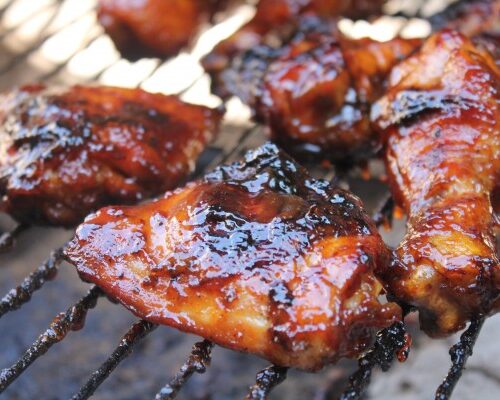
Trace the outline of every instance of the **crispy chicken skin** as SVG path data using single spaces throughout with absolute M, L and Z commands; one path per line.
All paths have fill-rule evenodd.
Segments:
M 138 89 L 125 89 L 110 87 L 92 87 L 46 88 L 42 84 L 22 87 L 0 95 L 0 191 L 2 195 L 0 208 L 22 222 L 70 226 L 81 222 L 88 213 L 104 205 L 116 203 L 131 203 L 175 187 L 191 172 L 198 156 L 217 130 L 221 115 L 220 111 L 183 103 L 178 98 L 148 93 Z
M 130 59 L 153 56 L 166 57 L 175 55 L 195 38 L 199 31 L 200 25 L 210 20 L 214 13 L 223 8 L 229 0 L 107 0 L 99 0 L 98 7 L 98 18 L 101 24 L 112 39 L 122 55 Z
M 316 30 L 323 22 L 308 21 L 305 25 L 313 25 L 315 31 L 306 33 L 304 29 L 286 46 L 278 50 L 263 46 L 253 49 L 234 61 L 233 66 L 221 75 L 224 85 L 229 93 L 236 95 L 252 108 L 256 119 L 267 127 L 270 138 L 295 155 L 312 153 L 319 154 L 324 158 L 352 163 L 371 156 L 381 147 L 377 136 L 370 127 L 370 108 L 372 103 L 382 95 L 386 78 L 391 68 L 421 45 L 421 40 L 412 40 L 397 38 L 387 42 L 381 42 L 369 39 L 352 40 L 328 29 Z
M 219 79 L 219 74 L 229 66 L 232 58 L 236 55 L 264 43 L 266 36 L 272 36 L 274 41 L 284 37 L 296 27 L 301 15 L 314 15 L 328 18 L 342 15 L 355 18 L 379 13 L 384 0 L 259 0 L 256 13 L 252 20 L 231 36 L 216 46 L 212 52 L 205 57 L 202 63 L 206 71 L 210 74 L 216 86 Z
M 406 237 L 396 251 L 397 259 L 383 276 L 393 296 L 418 308 L 423 329 L 433 336 L 446 335 L 461 329 L 469 319 L 481 313 L 487 314 L 498 311 L 500 294 L 500 267 L 496 249 L 491 194 L 498 185 L 500 173 L 500 157 L 499 70 L 490 54 L 475 46 L 471 41 L 455 31 L 445 30 L 430 37 L 418 53 L 400 64 L 392 71 L 388 92 L 373 108 L 373 121 L 387 141 L 386 162 L 394 193 L 399 203 L 408 213 L 408 231 Z
M 363 210 L 360 200 L 344 190 L 330 186 L 327 182 L 312 179 L 307 172 L 271 143 L 247 154 L 243 162 L 220 167 L 200 180 L 165 195 L 163 199 L 135 207 L 108 207 L 87 218 L 66 250 L 66 258 L 76 266 L 81 277 L 97 285 L 142 318 L 202 336 L 228 348 L 257 354 L 279 365 L 315 370 L 344 356 L 355 357 L 369 345 L 376 331 L 400 319 L 400 308 L 394 303 L 380 304 L 378 297 L 383 290 L 373 271 L 387 265 L 390 256 L 373 223 Z

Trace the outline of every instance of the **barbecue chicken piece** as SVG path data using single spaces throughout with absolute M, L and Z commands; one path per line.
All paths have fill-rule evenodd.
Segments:
M 88 213 L 104 205 L 116 203 L 131 203 L 175 187 L 191 172 L 197 158 L 216 131 L 222 115 L 220 111 L 183 103 L 178 98 L 148 93 L 138 89 L 125 89 L 110 87 L 92 87 L 46 88 L 40 84 L 15 89 L 0 96 L 0 192 L 2 196 L 0 208 L 21 222 L 70 226 L 81 222 Z
M 431 36 L 418 53 L 394 68 L 390 77 L 388 93 L 373 107 L 373 121 L 387 141 L 386 162 L 394 193 L 399 203 L 408 213 L 408 233 L 396 252 L 398 261 L 382 275 L 392 295 L 418 308 L 423 329 L 433 336 L 449 334 L 463 328 L 467 320 L 479 314 L 496 312 L 500 307 L 500 267 L 496 249 L 491 193 L 498 188 L 500 173 L 500 116 L 499 107 L 500 72 L 491 55 L 474 46 L 471 41 L 455 31 L 446 30 Z
M 469 37 L 473 37 L 487 32 L 491 34 L 500 35 L 500 0 L 460 0 L 447 8 L 442 12 L 437 14 L 429 19 L 435 31 L 444 28 L 457 30 Z
M 142 318 L 202 336 L 228 348 L 257 354 L 279 365 L 314 370 L 341 357 L 355 357 L 370 345 L 375 331 L 400 319 L 400 308 L 394 303 L 380 304 L 381 285 L 374 275 L 375 270 L 386 266 L 390 256 L 373 223 L 363 210 L 360 200 L 347 192 L 311 178 L 305 170 L 270 143 L 247 154 L 244 162 L 220 167 L 201 180 L 166 195 L 163 199 L 136 207 L 108 207 L 87 218 L 66 250 L 66 255 L 84 280 L 93 282 Z
M 435 30 L 446 28 L 457 30 L 471 38 L 476 46 L 482 47 L 493 55 L 498 65 L 500 65 L 500 0 L 461 0 L 447 8 L 443 12 L 436 15 L 431 18 L 431 24 Z
M 352 40 L 326 29 L 320 32 L 299 33 L 288 45 L 278 50 L 265 46 L 260 46 L 246 53 L 240 58 L 235 60 L 232 67 L 225 71 L 221 76 L 227 91 L 235 95 L 252 108 L 256 119 L 267 127 L 270 138 L 295 155 L 306 153 L 320 154 L 324 158 L 352 163 L 371 156 L 381 147 L 377 136 L 370 127 L 370 108 L 372 103 L 382 96 L 385 79 L 392 67 L 421 45 L 421 40 L 396 38 L 387 42 L 380 42 L 369 39 Z
M 195 38 L 199 31 L 200 26 L 210 20 L 216 12 L 224 8 L 230 0 L 114 0 L 99 0 L 98 7 L 98 18 L 101 24 L 112 39 L 122 55 L 130 59 L 153 56 L 166 57 L 175 55 Z
M 212 52 L 205 57 L 202 63 L 206 71 L 210 74 L 215 86 L 220 78 L 219 74 L 229 66 L 231 61 L 234 56 L 265 42 L 267 38 L 273 42 L 284 38 L 295 29 L 301 16 L 306 15 L 314 15 L 327 18 L 342 15 L 355 18 L 379 13 L 384 0 L 260 0 L 257 6 L 256 13 L 252 20 L 231 36 L 217 45 Z

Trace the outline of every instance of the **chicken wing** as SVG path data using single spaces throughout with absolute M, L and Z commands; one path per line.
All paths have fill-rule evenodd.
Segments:
M 226 91 L 239 97 L 252 108 L 256 119 L 267 127 L 270 138 L 295 155 L 305 153 L 319 154 L 324 158 L 352 163 L 374 154 L 381 147 L 377 136 L 371 128 L 369 115 L 371 104 L 382 95 L 385 79 L 392 67 L 421 45 L 421 40 L 396 38 L 387 42 L 381 42 L 369 39 L 353 40 L 342 36 L 332 27 L 317 31 L 322 22 L 313 24 L 315 30 L 300 29 L 298 35 L 286 46 L 276 49 L 266 46 L 259 46 L 234 61 L 233 66 L 224 72 L 221 76 Z
M 499 107 L 500 72 L 491 55 L 457 32 L 446 30 L 431 36 L 418 53 L 396 67 L 391 73 L 388 92 L 372 109 L 374 123 L 387 140 L 386 162 L 395 197 L 408 214 L 408 231 L 406 237 L 396 251 L 397 260 L 383 275 L 392 295 L 419 308 L 422 328 L 434 337 L 460 330 L 471 317 L 497 311 L 500 307 L 500 267 L 493 228 L 494 222 L 491 200 L 491 193 L 498 188 L 500 173 L 500 116 Z
M 202 24 L 209 21 L 214 14 L 225 7 L 230 0 L 144 0 L 140 1 L 134 0 L 99 0 L 98 7 L 98 18 L 101 24 L 112 39 L 122 55 L 130 59 L 153 56 L 162 57 L 168 57 L 176 54 L 196 37 Z
M 173 188 L 187 176 L 208 141 L 214 136 L 222 115 L 220 111 L 183 103 L 178 98 L 148 93 L 138 89 L 75 86 L 68 88 L 46 88 L 40 84 L 15 89 L 0 96 L 0 192 L 2 196 L 0 208 L 20 221 L 68 226 L 81 222 L 89 212 L 107 204 L 136 202 L 144 198 Z
M 210 74 L 215 86 L 220 78 L 219 74 L 229 66 L 232 58 L 236 55 L 264 43 L 266 36 L 271 36 L 273 41 L 284 38 L 296 27 L 300 17 L 307 14 L 322 17 L 333 17 L 341 15 L 352 17 L 359 17 L 379 13 L 384 0 L 259 0 L 256 13 L 253 19 L 234 34 L 216 46 L 214 50 L 203 59 L 202 63 L 206 71 Z
M 364 211 L 359 199 L 345 191 L 310 177 L 305 170 L 270 143 L 247 154 L 243 162 L 220 167 L 201 180 L 166 195 L 163 199 L 135 207 L 108 207 L 89 217 L 78 229 L 65 254 L 84 280 L 95 283 L 141 318 L 197 334 L 229 348 L 257 354 L 279 365 L 314 370 L 341 357 L 359 355 L 370 343 L 376 330 L 400 319 L 400 308 L 395 304 L 378 302 L 382 287 L 374 275 L 376 269 L 386 267 L 389 254 L 374 224 Z

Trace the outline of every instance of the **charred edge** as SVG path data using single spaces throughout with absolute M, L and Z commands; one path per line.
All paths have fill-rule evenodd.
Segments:
M 472 321 L 468 329 L 462 334 L 459 342 L 453 346 L 451 348 L 449 352 L 452 360 L 452 365 L 446 377 L 436 391 L 435 400 L 445 400 L 449 399 L 456 385 L 461 377 L 468 358 L 472 355 L 474 346 L 485 320 L 485 317 L 481 317 Z
M 23 232 L 29 228 L 29 225 L 23 224 L 19 224 L 11 231 L 0 234 L 0 253 L 4 253 L 9 251 L 13 249 L 16 240 L 19 235 Z
M 394 358 L 401 349 L 406 349 L 408 340 L 405 327 L 402 322 L 397 322 L 390 327 L 378 332 L 375 344 L 372 349 L 367 352 L 364 356 L 359 359 L 359 365 L 358 369 L 349 379 L 349 385 L 340 398 L 340 400 L 354 400 L 361 399 L 370 382 L 373 368 L 378 365 L 385 372 L 389 369 Z
M 272 366 L 268 367 L 261 371 L 256 375 L 256 383 L 254 386 L 250 387 L 249 392 L 245 399 L 248 400 L 264 400 L 268 398 L 268 396 L 272 390 L 286 379 L 288 368 L 276 366 Z
M 90 398 L 97 389 L 122 361 L 129 355 L 130 355 L 135 345 L 143 338 L 158 326 L 144 320 L 140 320 L 133 325 L 123 337 L 120 343 L 115 349 L 109 358 L 95 371 L 84 385 L 72 398 L 72 400 L 82 400 Z
M 54 279 L 57 274 L 59 266 L 63 259 L 63 253 L 64 247 L 61 247 L 53 252 L 49 258 L 25 279 L 18 287 L 11 290 L 0 300 L 0 318 L 7 313 L 18 309 L 30 300 L 34 292 L 38 290 L 48 281 Z
M 170 400 L 175 398 L 183 386 L 195 372 L 201 374 L 205 372 L 211 361 L 211 352 L 214 344 L 207 340 L 205 340 L 195 344 L 192 349 L 192 351 L 185 364 L 181 368 L 178 374 L 156 395 L 155 400 Z
M 392 226 L 393 218 L 393 214 L 395 203 L 391 194 L 387 194 L 373 215 L 373 219 L 377 227 L 379 227 L 387 224 L 389 227 Z
M 86 316 L 88 311 L 96 306 L 97 300 L 102 294 L 101 290 L 94 286 L 82 299 L 72 306 L 64 313 L 57 315 L 46 331 L 40 335 L 36 341 L 25 352 L 18 361 L 9 368 L 3 369 L 0 373 L 0 394 L 14 381 L 37 359 L 44 354 L 55 344 L 63 340 L 70 331 L 74 331 L 82 329 L 84 325 Z

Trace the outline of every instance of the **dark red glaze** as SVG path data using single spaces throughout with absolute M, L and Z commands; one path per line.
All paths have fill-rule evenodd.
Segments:
M 341 36 L 334 28 L 322 27 L 323 22 L 315 22 L 310 17 L 303 25 L 314 25 L 313 31 L 307 32 L 301 30 L 289 44 L 278 50 L 263 46 L 253 49 L 234 61 L 233 66 L 221 75 L 227 91 L 238 96 L 252 108 L 256 119 L 267 126 L 270 138 L 295 155 L 306 153 L 320 154 L 323 158 L 352 163 L 368 157 L 381 148 L 378 137 L 370 126 L 370 108 L 372 103 L 382 95 L 386 78 L 392 67 L 421 45 L 421 40 L 412 40 L 397 38 L 387 42 L 380 42 L 369 39 L 353 40 Z
M 403 301 L 418 307 L 423 329 L 434 336 L 449 334 L 463 328 L 467 321 L 481 313 L 486 314 L 497 311 L 500 307 L 500 268 L 493 229 L 495 222 L 491 201 L 491 193 L 498 189 L 500 173 L 500 116 L 499 107 L 500 72 L 491 55 L 457 32 L 445 30 L 429 38 L 420 51 L 392 70 L 387 94 L 372 109 L 374 123 L 387 140 L 386 161 L 394 194 L 409 216 L 407 236 L 396 251 L 397 261 L 382 277 L 390 287 L 391 293 Z
M 378 297 L 383 291 L 373 271 L 387 266 L 389 253 L 358 198 L 325 182 L 312 179 L 305 170 L 270 143 L 247 154 L 243 162 L 220 167 L 201 180 L 166 195 L 163 199 L 136 207 L 108 207 L 87 218 L 66 250 L 66 255 L 84 280 L 95 283 L 141 318 L 197 334 L 226 347 L 259 355 L 279 365 L 315 370 L 342 357 L 357 357 L 371 342 L 376 331 L 401 318 L 400 308 L 394 303 L 380 304 Z
M 199 31 L 202 24 L 208 22 L 215 12 L 224 8 L 230 0 L 99 0 L 98 7 L 98 17 L 99 21 L 111 38 L 122 55 L 130 59 L 155 56 L 160 57 L 169 57 L 175 55 L 195 38 Z
M 88 213 L 104 205 L 116 203 L 132 203 L 175 187 L 192 171 L 197 157 L 215 134 L 222 115 L 219 111 L 184 103 L 177 98 L 148 93 L 138 89 L 75 86 L 68 88 L 48 88 L 34 85 L 15 89 L 0 96 L 0 190 L 2 197 L 0 208 L 22 222 L 70 226 L 81 222 Z
M 212 52 L 204 58 L 202 63 L 205 69 L 211 76 L 216 85 L 219 79 L 219 74 L 229 66 L 234 56 L 252 48 L 269 40 L 275 41 L 284 37 L 298 25 L 299 17 L 307 14 L 322 17 L 335 17 L 340 15 L 357 18 L 379 13 L 384 0 L 259 0 L 254 18 L 234 34 L 216 46 Z

